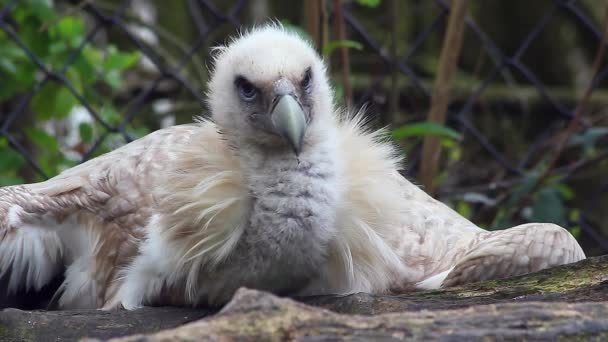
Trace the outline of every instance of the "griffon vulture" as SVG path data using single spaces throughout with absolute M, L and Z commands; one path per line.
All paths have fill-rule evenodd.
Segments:
M 340 294 L 358 292 L 383 293 L 416 288 L 430 289 L 522 274 L 586 258 L 582 250 L 567 230 L 552 224 L 528 224 L 501 231 L 482 230 L 399 175 L 401 160 L 394 146 L 379 133 L 365 128 L 360 115 L 348 116 L 335 106 L 324 63 L 312 47 L 294 33 L 276 25 L 259 27 L 232 40 L 226 47 L 217 48 L 207 96 L 212 119 L 162 129 L 66 171 L 45 182 L 0 188 L 0 273 L 9 281 L 8 290 L 39 289 L 65 268 L 65 280 L 55 294 L 59 308 L 136 308 L 148 305 L 221 305 L 240 287 L 250 287 L 284 295 Z

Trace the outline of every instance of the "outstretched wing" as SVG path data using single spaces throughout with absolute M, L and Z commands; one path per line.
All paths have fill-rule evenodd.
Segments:
M 72 281 L 84 282 L 92 278 L 97 285 L 96 296 L 105 297 L 104 289 L 111 280 L 118 265 L 137 252 L 137 243 L 144 235 L 143 228 L 154 210 L 157 200 L 152 190 L 158 182 L 162 182 L 162 171 L 171 160 L 173 145 L 187 143 L 199 128 L 199 125 L 185 125 L 160 130 L 111 152 L 70 169 L 47 181 L 39 183 L 0 188 L 0 275 L 10 272 L 9 281 L 9 290 L 14 291 L 20 288 L 40 288 L 46 284 L 63 264 L 74 264 Z M 83 287 L 93 284 L 71 284 L 74 288 Z

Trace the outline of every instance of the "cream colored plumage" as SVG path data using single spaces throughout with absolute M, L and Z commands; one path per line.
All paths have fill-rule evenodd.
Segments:
M 401 160 L 391 144 L 364 127 L 360 116 L 351 117 L 334 108 L 324 65 L 313 49 L 296 35 L 274 25 L 258 28 L 233 40 L 227 47 L 218 48 L 208 96 L 213 120 L 163 129 L 69 170 L 45 182 L 0 188 L 0 271 L 9 281 L 9 290 L 42 288 L 66 264 L 66 279 L 56 295 L 61 308 L 135 308 L 145 305 L 189 305 L 222 304 L 242 285 L 283 294 L 310 294 L 366 292 L 380 293 L 417 288 L 435 288 L 486 279 L 513 276 L 585 258 L 575 239 L 564 229 L 551 224 L 529 224 L 494 233 L 482 230 L 399 175 Z

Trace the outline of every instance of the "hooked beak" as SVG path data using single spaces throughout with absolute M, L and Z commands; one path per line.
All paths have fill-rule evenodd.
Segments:
M 291 146 L 296 156 L 300 154 L 302 147 L 304 134 L 307 127 L 306 118 L 301 105 L 292 95 L 281 95 L 278 99 L 271 113 L 271 120 L 275 128 L 280 134 Z

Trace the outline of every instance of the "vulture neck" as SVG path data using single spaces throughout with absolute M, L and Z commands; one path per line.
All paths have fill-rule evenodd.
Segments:
M 334 129 L 330 127 L 317 134 L 307 133 L 304 147 L 300 155 L 296 156 L 291 150 L 277 151 L 250 150 L 241 156 L 244 179 L 251 195 L 251 205 L 246 228 L 238 246 L 248 257 L 249 266 L 258 271 L 256 277 L 250 280 L 250 286 L 268 288 L 268 284 L 273 284 L 271 290 L 278 292 L 293 292 L 304 286 L 316 275 L 327 255 L 327 246 L 334 237 L 334 222 L 338 195 L 336 146 Z

